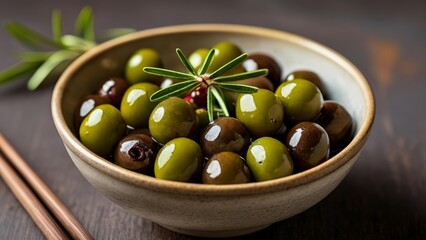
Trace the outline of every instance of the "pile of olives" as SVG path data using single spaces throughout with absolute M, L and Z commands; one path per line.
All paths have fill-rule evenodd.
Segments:
M 150 75 L 143 71 L 144 67 L 163 67 L 161 56 L 155 49 L 142 48 L 129 57 L 123 76 L 106 79 L 96 92 L 85 97 L 78 106 L 75 116 L 75 125 L 79 132 L 79 137 L 83 144 L 92 151 L 124 168 L 166 180 L 212 184 L 232 184 L 271 180 L 287 176 L 316 166 L 327 160 L 330 156 L 345 147 L 352 137 L 352 118 L 344 107 L 337 102 L 325 99 L 323 84 L 321 79 L 315 72 L 304 70 L 291 72 L 282 80 L 283 70 L 276 60 L 264 53 L 253 53 L 240 65 L 233 69 L 230 74 L 264 68 L 268 69 L 268 76 L 239 81 L 240 83 L 258 87 L 258 92 L 252 93 L 222 92 L 231 116 L 223 116 L 220 111 L 215 112 L 215 119 L 210 123 L 206 107 L 206 87 L 200 87 L 182 97 L 170 97 L 160 102 L 150 102 L 150 95 L 174 82 L 170 79 L 165 79 Z M 225 41 L 212 46 L 216 49 L 215 57 L 208 73 L 212 72 L 227 62 L 242 54 L 241 49 L 233 43 Z M 196 70 L 200 67 L 209 50 L 202 48 L 194 51 L 188 59 Z

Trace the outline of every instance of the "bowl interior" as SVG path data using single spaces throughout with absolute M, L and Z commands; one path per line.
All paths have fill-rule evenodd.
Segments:
M 177 26 L 148 30 L 128 35 L 105 43 L 89 51 L 73 63 L 62 76 L 53 95 L 59 95 L 59 108 L 68 129 L 75 133 L 73 121 L 74 110 L 84 96 L 94 92 L 105 79 L 114 76 L 123 76 L 123 72 L 126 62 L 135 51 L 141 48 L 155 48 L 161 55 L 165 67 L 179 70 L 183 69 L 175 52 L 175 48 L 180 48 L 187 55 L 197 48 L 209 48 L 221 41 L 231 41 L 237 44 L 246 53 L 262 52 L 268 54 L 277 60 L 283 69 L 283 77 L 294 70 L 303 69 L 314 71 L 323 79 L 326 93 L 329 98 L 337 101 L 347 109 L 353 118 L 354 122 L 354 131 L 356 135 L 349 147 L 361 144 L 362 145 L 366 138 L 374 116 L 374 104 L 371 90 L 363 76 L 351 63 L 334 51 L 314 42 L 292 34 L 267 29 L 244 26 L 222 25 L 188 25 L 186 26 Z M 71 136 L 70 140 L 79 145 L 77 138 Z M 338 159 L 330 159 L 332 163 Z M 359 146 L 358 150 L 363 146 Z

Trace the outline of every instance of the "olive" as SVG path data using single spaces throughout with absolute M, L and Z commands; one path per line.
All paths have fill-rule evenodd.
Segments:
M 200 48 L 191 53 L 188 59 L 192 66 L 194 67 L 195 71 L 198 71 L 201 66 L 202 66 L 204 61 L 208 54 L 209 50 L 210 49 L 204 48 Z
M 330 141 L 330 148 L 334 150 L 342 147 L 350 140 L 352 127 L 352 119 L 350 115 L 345 108 L 341 105 L 334 101 L 324 101 L 323 107 L 319 115 L 315 120 L 315 122 L 322 126 L 327 133 Z
M 200 144 L 206 157 L 211 157 L 213 154 L 225 151 L 229 151 L 237 153 L 241 155 L 245 153 L 247 149 L 250 144 L 250 138 L 248 130 L 244 126 L 238 119 L 231 117 L 219 117 L 209 124 L 202 132 L 200 138 Z
M 253 86 L 258 88 L 265 89 L 270 91 L 274 91 L 274 87 L 271 81 L 269 80 L 265 77 L 255 77 L 257 78 L 252 78 L 244 80 L 234 81 L 233 81 L 229 83 L 242 84 Z M 227 105 L 230 110 L 234 110 L 235 109 L 235 105 L 239 94 L 238 92 L 228 91 L 224 90 L 226 91 L 223 91 L 226 101 Z
M 112 77 L 104 82 L 98 91 L 98 95 L 105 98 L 109 99 L 111 104 L 118 108 L 119 107 L 124 94 L 129 85 L 125 79 L 117 77 Z
M 247 152 L 247 156 L 246 158 L 248 166 L 253 176 L 256 181 L 263 181 L 275 179 L 287 176 L 292 174 L 293 170 L 293 162 L 291 157 L 285 145 L 278 140 L 274 138 L 268 137 L 262 137 L 254 141 L 250 146 Z
M 159 151 L 156 158 L 154 166 L 154 173 L 156 178 L 176 181 L 187 182 L 194 178 L 199 172 L 202 168 L 202 151 L 199 145 L 194 141 L 190 139 L 181 137 L 183 138 L 176 138 L 166 143 Z
M 230 61 L 239 56 L 243 53 L 240 48 L 233 43 L 226 41 L 222 41 L 213 46 L 215 50 L 215 54 L 212 62 L 207 72 L 212 73 Z M 232 74 L 244 72 L 244 67 L 243 69 L 242 65 L 237 65 L 236 67 L 225 74 L 226 75 L 230 75 Z
M 291 81 L 295 79 L 302 79 L 307 80 L 311 82 L 317 86 L 323 94 L 325 93 L 322 79 L 314 72 L 307 70 L 300 70 L 290 73 L 285 79 L 285 81 Z
M 142 48 L 135 52 L 129 59 L 126 64 L 125 72 L 125 76 L 127 80 L 130 84 L 133 84 L 141 82 L 150 82 L 155 84 L 160 85 L 162 81 L 162 78 L 149 74 L 143 71 L 143 67 L 162 67 L 162 62 L 159 54 L 156 50 L 149 48 Z
M 199 108 L 195 110 L 199 121 L 199 127 L 200 129 L 204 129 L 209 123 L 208 111 L 204 108 Z
M 74 119 L 74 124 L 77 130 L 78 129 L 79 129 L 81 124 L 86 116 L 97 106 L 101 105 L 102 104 L 109 104 L 110 100 L 106 98 L 102 97 L 98 95 L 87 95 L 78 106 L 79 107 L 75 110 Z
M 207 106 L 207 87 L 206 87 L 203 85 L 202 85 L 189 93 L 189 94 L 184 97 L 184 100 L 193 105 L 194 105 L 195 108 L 202 108 Z
M 323 103 L 323 97 L 319 89 L 312 83 L 306 80 L 300 79 L 296 79 L 294 80 L 285 82 L 280 85 L 276 90 L 276 94 L 283 104 L 287 121 L 292 124 L 304 121 L 310 121 L 314 119 L 319 113 L 322 107 Z
M 132 171 L 141 172 L 145 170 L 154 164 L 157 152 L 158 151 L 156 143 L 152 140 L 150 136 L 143 134 L 129 134 L 120 141 L 115 149 L 114 153 L 114 157 L 116 164 L 122 167 Z
M 283 126 L 284 110 L 282 104 L 278 98 L 273 92 L 263 89 L 258 89 L 257 92 L 249 94 L 239 94 L 236 105 L 236 116 L 248 129 L 255 137 L 259 137 L 271 135 Z
M 198 120 L 196 115 L 195 110 L 191 105 L 184 100 L 180 98 L 174 97 L 170 97 L 157 105 L 152 112 L 149 119 L 149 129 L 151 133 L 153 138 L 159 143 L 164 144 L 169 141 L 175 138 L 180 137 L 187 137 L 191 138 L 195 136 L 198 126 Z
M 126 125 L 123 120 L 120 111 L 113 106 L 108 104 L 103 104 L 96 107 L 86 116 L 81 125 L 79 133 L 81 141 L 84 145 L 95 153 L 101 156 L 105 157 L 111 154 L 114 150 L 115 145 L 117 144 L 124 135 L 126 130 Z
M 268 69 L 268 73 L 265 77 L 270 80 L 274 85 L 276 88 L 281 82 L 281 80 L 282 70 L 280 66 L 275 60 L 275 59 L 268 55 L 261 53 L 253 53 L 255 54 L 250 54 L 246 60 L 242 63 L 243 68 L 247 71 L 251 71 L 261 69 Z
M 127 124 L 135 128 L 144 128 L 148 127 L 148 123 L 150 115 L 153 110 L 158 103 L 150 101 L 151 95 L 160 89 L 158 86 L 151 83 L 137 83 L 128 88 L 124 95 L 121 105 L 120 109 L 124 120 Z
M 288 147 L 296 168 L 300 170 L 305 170 L 311 168 L 320 164 L 328 159 L 330 150 L 329 145 L 329 139 L 327 134 L 325 130 L 319 125 L 315 123 L 311 122 L 301 122 L 294 126 L 289 132 L 286 138 L 286 146 Z
M 246 183 L 250 182 L 250 172 L 248 168 L 245 164 L 243 159 L 238 154 L 231 152 L 222 152 L 216 154 L 212 156 L 206 164 L 203 171 L 202 176 L 202 183 L 207 184 L 233 184 Z

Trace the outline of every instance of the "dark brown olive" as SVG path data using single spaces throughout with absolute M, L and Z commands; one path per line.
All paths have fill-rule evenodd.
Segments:
M 109 99 L 111 104 L 116 107 L 120 107 L 121 100 L 123 97 L 125 92 L 129 86 L 127 82 L 127 81 L 122 78 L 117 77 L 113 77 L 104 82 L 98 91 L 98 95 Z
M 245 127 L 238 119 L 231 117 L 221 117 L 216 119 L 207 126 L 203 131 L 200 137 L 200 144 L 206 157 L 211 157 L 213 154 L 225 151 L 229 151 L 237 153 L 244 156 L 250 144 L 250 139 L 248 130 Z
M 319 125 L 315 123 L 311 122 L 301 122 L 293 127 L 289 132 L 286 139 L 286 145 L 292 157 L 295 166 L 297 170 L 305 170 L 314 167 L 327 160 L 329 156 L 330 150 L 329 143 L 329 139 L 327 134 L 325 130 Z
M 237 154 L 232 152 L 222 152 L 213 155 L 206 164 L 203 171 L 202 176 L 202 182 L 205 184 L 233 184 L 246 183 L 250 182 L 250 172 L 248 168 L 245 164 L 243 159 Z
M 78 106 L 75 112 L 74 118 L 74 122 L 76 129 L 79 129 L 81 124 L 82 123 L 84 118 L 97 106 L 101 105 L 102 104 L 108 104 L 110 103 L 109 99 L 102 97 L 98 95 L 87 95 L 83 100 Z
M 147 135 L 143 134 L 129 134 L 120 141 L 117 146 L 114 153 L 114 157 L 117 165 L 132 171 L 141 172 L 154 165 L 158 148 L 158 147 L 151 137 Z
M 344 107 L 336 102 L 332 101 L 324 101 L 322 109 L 319 115 L 315 120 L 315 122 L 322 126 L 325 130 L 329 136 L 330 144 L 331 149 L 338 149 L 342 147 L 347 144 L 351 137 L 352 123 L 352 119 L 350 115 Z
M 243 62 L 243 66 L 246 71 L 251 71 L 264 68 L 268 69 L 268 73 L 266 77 L 267 78 L 273 83 L 276 88 L 281 82 L 281 78 L 282 70 L 280 66 L 272 57 L 262 53 L 256 53 L 254 54 L 250 54 L 247 59 Z
M 307 80 L 311 82 L 317 86 L 320 90 L 323 95 L 325 95 L 325 91 L 322 80 L 316 73 L 311 71 L 305 70 L 299 70 L 291 73 L 286 77 L 285 81 L 290 81 L 296 79 L 302 79 Z

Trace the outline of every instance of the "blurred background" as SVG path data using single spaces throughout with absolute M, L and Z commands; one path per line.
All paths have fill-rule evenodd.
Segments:
M 364 151 L 352 171 L 339 187 L 323 201 L 304 213 L 259 232 L 239 239 L 257 239 L 261 237 L 271 239 L 426 239 L 426 208 L 424 202 L 426 198 L 426 123 L 425 93 L 426 89 L 426 1 L 341 1 L 335 0 L 313 1 L 256 0 L 174 1 L 132 1 L 128 0 L 112 1 L 82 1 L 15 0 L 4 2 L 0 10 L 0 20 L 2 24 L 12 19 L 47 35 L 51 34 L 51 12 L 57 8 L 62 11 L 65 32 L 72 33 L 75 19 L 82 7 L 91 5 L 95 16 L 95 31 L 100 34 L 111 28 L 133 28 L 139 30 L 162 26 L 192 23 L 230 23 L 260 26 L 295 33 L 319 42 L 339 52 L 355 64 L 370 82 L 376 97 L 377 113 L 373 131 Z M 51 187 L 97 239 L 192 239 L 168 231 L 150 222 L 129 214 L 114 205 L 91 188 L 77 171 L 65 153 L 50 117 L 50 97 L 52 86 L 45 87 L 35 92 L 27 92 L 25 78 L 5 86 L 0 86 L 0 131 L 20 145 L 16 148 L 29 160 L 30 164 Z M 42 235 L 2 181 L 0 181 L 0 239 L 43 239 Z M 15 63 L 14 53 L 24 49 L 0 28 L 0 71 Z M 25 108 L 39 108 L 39 116 L 27 116 Z M 52 148 L 60 149 L 50 153 Z

